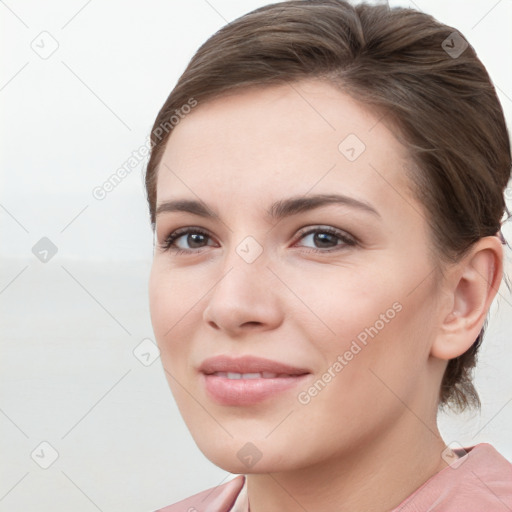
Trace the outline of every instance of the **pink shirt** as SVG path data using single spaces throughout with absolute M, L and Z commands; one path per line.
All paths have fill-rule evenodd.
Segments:
M 488 443 L 482 443 L 465 449 L 466 454 L 433 476 L 391 512 L 512 512 L 512 465 Z M 240 475 L 226 483 L 199 493 L 173 505 L 160 509 L 155 512 L 250 512 L 248 501 L 246 479 L 244 475 Z

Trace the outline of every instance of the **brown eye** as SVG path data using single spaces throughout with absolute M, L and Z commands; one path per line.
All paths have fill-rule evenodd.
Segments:
M 326 252 L 335 248 L 343 248 L 347 246 L 354 246 L 356 243 L 354 239 L 342 231 L 329 227 L 317 227 L 319 228 L 310 229 L 302 233 L 300 239 L 301 243 L 305 241 L 310 245 L 305 245 L 315 251 L 324 252 Z
M 183 228 L 173 232 L 166 238 L 161 246 L 162 249 L 166 251 L 173 251 L 180 253 L 195 252 L 196 249 L 200 249 L 208 245 L 208 242 L 211 238 L 209 234 L 196 228 Z

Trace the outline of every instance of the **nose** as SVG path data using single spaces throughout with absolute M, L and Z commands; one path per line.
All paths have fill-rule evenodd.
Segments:
M 283 312 L 282 305 L 278 297 L 277 284 L 273 275 L 262 258 L 257 262 L 247 263 L 235 254 L 229 265 L 208 296 L 208 301 L 203 313 L 203 320 L 211 327 L 216 330 L 223 331 L 233 337 L 240 336 L 247 332 L 271 330 L 277 328 L 283 322 Z

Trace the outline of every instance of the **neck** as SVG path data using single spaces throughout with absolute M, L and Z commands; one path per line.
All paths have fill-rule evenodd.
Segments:
M 424 423 L 410 411 L 406 411 L 400 421 L 400 425 L 395 424 L 392 430 L 357 447 L 310 466 L 283 472 L 247 475 L 247 486 L 250 512 L 264 512 L 269 510 L 331 512 L 362 510 L 369 512 L 388 512 L 397 506 L 431 477 L 447 466 L 441 456 L 446 444 L 442 441 L 434 418 Z

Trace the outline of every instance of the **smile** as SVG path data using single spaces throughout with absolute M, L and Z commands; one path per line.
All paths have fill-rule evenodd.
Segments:
M 272 399 L 283 393 L 303 383 L 305 378 L 312 373 L 302 366 L 293 366 L 283 362 L 250 355 L 235 357 L 226 354 L 205 359 L 198 368 L 201 385 L 210 399 L 218 404 L 228 406 L 248 406 Z

